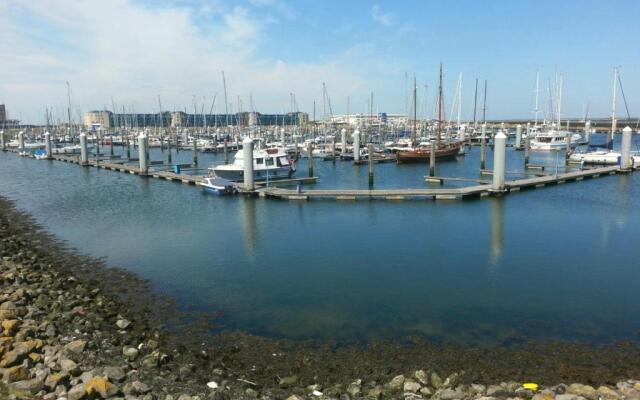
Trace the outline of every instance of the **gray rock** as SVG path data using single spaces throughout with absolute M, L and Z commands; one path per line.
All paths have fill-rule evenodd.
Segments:
M 130 326 L 131 322 L 125 319 L 118 319 L 116 323 L 116 326 L 121 329 L 125 329 Z
M 303 400 L 302 398 L 296 395 L 292 395 L 290 396 L 285 400 Z
M 133 347 L 124 347 L 122 353 L 123 351 L 123 355 L 130 361 L 131 361 L 135 360 L 138 356 L 139 353 L 137 349 Z
M 403 390 L 405 393 L 409 392 L 414 393 L 418 392 L 421 388 L 421 385 L 417 382 L 411 379 L 406 379 L 403 385 Z
M 138 381 L 135 381 L 124 384 L 123 391 L 126 395 L 142 395 L 147 393 L 151 391 L 151 390 L 148 385 L 142 382 Z
M 382 386 L 378 385 L 368 390 L 366 397 L 372 400 L 376 400 L 380 398 L 383 392 L 383 390 Z
M 296 375 L 292 375 L 292 376 L 281 378 L 279 382 L 279 386 L 282 388 L 288 388 L 293 386 L 297 384 L 298 380 L 298 378 Z
M 415 371 L 414 376 L 418 382 L 422 385 L 429 385 L 429 375 L 427 371 L 422 370 L 419 370 Z
M 426 387 L 422 387 L 419 392 L 424 396 L 426 397 L 430 397 L 433 395 L 433 391 L 428 387 L 424 386 Z
M 34 395 L 36 394 L 44 388 L 44 380 L 35 378 L 33 379 L 25 380 L 9 384 L 9 387 L 14 390 L 20 392 L 25 392 Z
M 478 384 L 471 384 L 470 389 L 470 391 L 476 394 L 484 394 L 486 390 L 486 388 L 484 385 Z
M 486 395 L 492 397 L 506 397 L 508 394 L 508 390 L 505 388 L 501 386 L 497 385 L 491 385 L 487 388 L 486 393 Z
M 67 352 L 74 355 L 80 355 L 85 349 L 87 342 L 83 340 L 76 340 L 69 343 L 64 347 Z
M 459 374 L 455 372 L 454 372 L 446 378 L 442 385 L 443 387 L 448 388 L 452 388 L 456 386 L 459 380 Z
M 104 374 L 110 381 L 115 382 L 122 382 L 126 376 L 126 375 L 123 369 L 119 367 L 115 366 L 109 366 L 104 368 Z
M 352 397 L 356 397 L 359 393 L 360 395 L 361 389 L 362 381 L 359 379 L 349 384 L 346 391 Z
M 617 399 L 621 397 L 617 392 L 610 388 L 606 386 L 600 386 L 597 390 L 598 395 L 601 397 L 606 400 L 610 400 Z
M 585 398 L 584 397 L 572 394 L 559 394 L 561 395 L 556 395 L 555 400 L 585 400 Z
M 462 392 L 448 388 L 447 388 L 439 390 L 435 393 L 434 397 L 441 400 L 459 400 L 465 397 L 465 394 Z
M 60 362 L 61 371 L 66 374 L 74 375 L 78 374 L 80 370 L 79 369 L 78 365 L 73 360 L 67 359 L 62 359 Z
M 184 394 L 178 397 L 178 400 L 192 400 L 192 397 L 188 395 Z
M 567 386 L 567 393 L 577 395 L 591 400 L 595 400 L 599 397 L 596 391 L 592 386 L 575 383 Z
M 443 382 L 440 376 L 434 371 L 431 375 L 430 377 L 431 385 L 436 389 L 440 389 L 438 388 L 442 387 Z
M 422 396 L 415 393 L 407 392 L 408 393 L 404 393 L 404 400 L 423 400 L 423 398 Z
M 388 384 L 388 385 L 391 390 L 397 391 L 402 390 L 405 379 L 404 375 L 398 375 L 393 378 Z

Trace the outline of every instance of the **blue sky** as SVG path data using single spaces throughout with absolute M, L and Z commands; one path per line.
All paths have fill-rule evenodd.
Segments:
M 564 75 L 563 116 L 581 117 L 588 101 L 591 116 L 607 116 L 611 110 L 612 68 L 618 65 L 632 115 L 640 114 L 640 54 L 638 50 L 640 1 L 314 1 L 260 0 L 236 1 L 173 1 L 169 2 L 122 0 L 83 3 L 73 0 L 7 0 L 0 5 L 0 50 L 4 60 L 0 73 L 0 102 L 5 102 L 11 115 L 29 121 L 41 121 L 46 106 L 59 111 L 66 107 L 66 81 L 70 81 L 75 112 L 111 107 L 111 97 L 118 107 L 154 113 L 159 108 L 157 98 L 160 94 L 164 109 L 178 109 L 209 108 L 216 93 L 216 111 L 223 111 L 221 70 L 227 75 L 230 109 L 250 109 L 250 97 L 258 112 L 282 112 L 290 110 L 290 93 L 295 93 L 299 110 L 311 112 L 314 99 L 317 103 L 318 115 L 322 114 L 322 82 L 326 82 L 334 113 L 345 113 L 349 95 L 352 111 L 366 112 L 370 93 L 374 91 L 374 109 L 391 113 L 406 111 L 405 74 L 418 80 L 421 114 L 431 116 L 439 62 L 444 62 L 446 110 L 448 114 L 459 74 L 463 73 L 463 117 L 472 118 L 474 79 L 488 80 L 488 119 L 531 117 L 536 68 L 541 74 L 540 108 L 546 111 L 548 78 L 553 82 L 557 73 Z M 618 102 L 619 115 L 623 114 L 622 101 Z

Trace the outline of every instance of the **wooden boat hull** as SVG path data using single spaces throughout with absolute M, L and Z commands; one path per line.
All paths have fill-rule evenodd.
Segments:
M 430 161 L 431 153 L 431 149 L 416 149 L 418 150 L 402 151 L 395 152 L 397 163 L 421 163 Z M 460 146 L 458 145 L 448 147 L 435 150 L 435 154 L 436 160 L 454 159 L 458 154 Z

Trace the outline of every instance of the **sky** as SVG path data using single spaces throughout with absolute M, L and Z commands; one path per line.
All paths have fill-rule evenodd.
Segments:
M 10 117 L 33 123 L 43 123 L 46 108 L 58 119 L 66 115 L 68 81 L 74 120 L 86 110 L 118 108 L 138 112 L 156 112 L 160 109 L 214 112 L 258 111 L 264 113 L 283 113 L 295 109 L 313 114 L 315 100 L 317 117 L 348 112 L 369 113 L 372 92 L 374 112 L 406 113 L 414 81 L 416 77 L 419 115 L 431 118 L 435 108 L 439 64 L 443 63 L 445 114 L 451 116 L 459 80 L 462 75 L 462 118 L 473 119 L 475 80 L 479 79 L 478 109 L 482 108 L 482 87 L 487 80 L 486 119 L 533 118 L 536 69 L 540 75 L 539 104 L 541 118 L 549 108 L 549 92 L 556 93 L 556 83 L 562 75 L 562 117 L 582 117 L 588 107 L 590 117 L 608 117 L 612 109 L 613 67 L 618 67 L 631 116 L 640 115 L 640 23 L 640 0 L 594 1 L 429 0 L 417 1 L 245 0 L 179 0 L 162 2 L 149 0 L 1 0 L 0 5 L 0 103 L 5 103 Z M 618 91 L 617 115 L 626 116 L 621 95 Z M 222 70 L 226 76 L 228 99 L 225 107 Z M 323 81 L 328 97 L 323 102 Z

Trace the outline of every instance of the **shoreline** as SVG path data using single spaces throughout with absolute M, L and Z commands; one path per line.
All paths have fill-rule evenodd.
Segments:
M 188 400 L 188 396 L 222 399 L 251 398 L 394 398 L 434 398 L 439 399 L 533 397 L 534 392 L 521 389 L 522 382 L 535 382 L 552 388 L 546 398 L 567 392 L 587 398 L 640 398 L 640 383 L 627 379 L 640 377 L 640 347 L 629 342 L 597 346 L 570 342 L 527 343 L 510 346 L 467 346 L 430 343 L 420 338 L 410 338 L 402 342 L 375 342 L 359 345 L 339 345 L 317 341 L 301 342 L 266 338 L 242 332 L 207 333 L 215 325 L 216 315 L 190 314 L 180 311 L 172 300 L 152 292 L 147 282 L 124 270 L 107 267 L 103 261 L 81 255 L 45 231 L 28 215 L 17 210 L 11 201 L 0 197 L 0 320 L 3 332 L 0 336 L 0 370 L 4 383 L 0 384 L 0 397 L 14 395 L 30 398 L 81 400 L 90 397 Z M 580 382 L 591 386 L 566 386 L 561 383 Z

